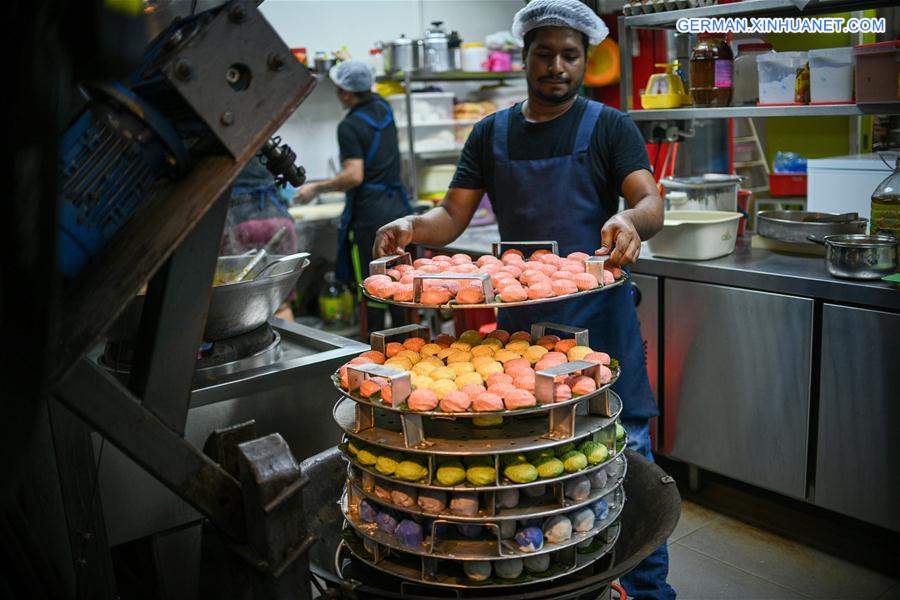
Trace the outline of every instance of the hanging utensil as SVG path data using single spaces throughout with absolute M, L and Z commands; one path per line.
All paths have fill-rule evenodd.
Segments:
M 281 226 L 270 239 L 266 244 L 263 249 L 264 252 L 272 253 L 277 245 L 283 238 L 287 231 L 287 226 Z
M 232 283 L 241 282 L 267 255 L 266 249 L 262 249 L 257 253 L 237 275 L 232 281 Z

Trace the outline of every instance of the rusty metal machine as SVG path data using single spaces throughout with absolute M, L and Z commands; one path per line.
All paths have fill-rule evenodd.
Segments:
M 110 444 L 202 516 L 209 530 L 202 543 L 210 572 L 226 571 L 235 575 L 225 590 L 213 575 L 203 590 L 216 589 L 216 597 L 300 598 L 309 596 L 307 554 L 312 541 L 304 526 L 301 491 L 307 482 L 281 434 L 258 435 L 253 421 L 224 427 L 199 445 L 185 438 L 212 281 L 233 179 L 257 154 L 277 179 L 299 185 L 305 176 L 292 150 L 272 136 L 316 84 L 250 0 L 231 0 L 208 9 L 175 11 L 165 2 L 90 3 L 79 9 L 19 10 L 28 42 L 56 53 L 57 60 L 21 77 L 23 102 L 33 101 L 44 80 L 58 103 L 48 115 L 53 127 L 34 127 L 43 151 L 56 149 L 56 170 L 31 192 L 40 199 L 12 237 L 44 244 L 31 265 L 4 259 L 3 275 L 41 265 L 47 274 L 45 314 L 19 313 L 40 342 L 27 370 L 10 374 L 11 399 L 26 401 L 24 447 L 15 456 L 12 484 L 3 496 L 4 556 L 25 566 L 1 578 L 14 597 L 117 598 L 116 581 L 98 489 L 105 444 Z M 149 283 L 128 379 L 118 379 L 86 355 L 142 286 Z M 65 56 L 66 33 L 75 37 L 96 34 L 91 61 Z M 4 334 L 15 330 L 11 310 L 28 302 L 6 285 L 2 295 Z M 17 167 L 32 184 L 40 180 L 28 168 L 28 139 L 16 131 Z M 149 45 L 142 38 L 149 16 L 161 28 Z M 24 190 L 15 189 L 12 211 L 24 211 Z M 319 353 L 341 348 L 316 339 Z M 51 217 L 56 224 L 56 235 L 45 233 Z

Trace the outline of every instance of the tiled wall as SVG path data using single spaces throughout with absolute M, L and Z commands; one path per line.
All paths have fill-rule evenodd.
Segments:
M 486 34 L 509 29 L 515 12 L 525 4 L 522 0 L 266 0 L 259 8 L 286 43 L 292 47 L 305 46 L 311 56 L 318 50 L 336 50 L 345 45 L 355 58 L 365 57 L 377 40 L 390 41 L 403 33 L 412 38 L 422 37 L 424 26 L 435 20 L 444 21 L 444 29 L 458 31 L 465 41 L 483 41 Z M 309 179 L 319 179 L 330 175 L 328 163 L 330 158 L 337 164 L 336 126 L 344 114 L 335 96 L 335 87 L 325 77 L 278 133 L 298 152 L 299 162 L 306 167 Z

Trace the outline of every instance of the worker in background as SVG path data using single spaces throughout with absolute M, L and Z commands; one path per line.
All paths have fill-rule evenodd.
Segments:
M 298 191 L 295 200 L 305 204 L 323 192 L 346 191 L 346 200 L 339 233 L 336 275 L 339 280 L 360 282 L 367 276 L 377 230 L 386 223 L 412 213 L 408 195 L 400 180 L 401 162 L 396 129 L 390 107 L 381 97 L 371 91 L 373 80 L 370 68 L 362 61 L 350 60 L 338 64 L 329 71 L 329 77 L 337 87 L 337 97 L 348 113 L 338 126 L 338 139 L 342 169 L 334 178 L 305 184 Z M 368 311 L 368 327 L 370 331 L 384 330 L 386 306 L 370 304 Z M 391 308 L 393 326 L 403 325 L 404 310 Z
M 223 256 L 241 255 L 253 250 L 265 249 L 268 255 L 289 255 L 297 252 L 297 235 L 293 219 L 288 211 L 290 199 L 283 196 L 282 188 L 277 186 L 274 177 L 256 156 L 245 167 L 237 177 L 232 188 L 230 205 L 219 253 Z M 297 292 L 293 290 L 274 316 L 287 320 L 293 320 L 294 315 L 290 304 Z
M 375 255 L 395 254 L 411 243 L 442 247 L 456 239 L 466 228 L 486 191 L 491 202 L 503 241 L 557 240 L 561 256 L 581 252 L 608 255 L 610 264 L 624 267 L 637 260 L 642 241 L 657 233 L 663 226 L 663 205 L 650 169 L 643 138 L 634 123 L 622 112 L 576 95 L 584 78 L 588 46 L 599 44 L 609 33 L 597 14 L 578 0 L 533 0 L 515 15 L 512 31 L 523 43 L 523 58 L 528 90 L 527 100 L 480 120 L 468 138 L 449 189 L 441 205 L 422 215 L 399 219 L 380 229 L 376 240 Z M 623 400 L 621 421 L 628 434 L 628 447 L 652 460 L 648 421 L 658 413 L 648 380 L 644 352 L 630 282 L 603 293 L 530 307 L 498 310 L 498 325 L 503 329 L 529 331 L 533 323 L 546 321 L 588 328 L 591 345 L 619 359 L 623 372 L 613 388 Z M 668 550 L 663 544 L 621 580 L 630 598 L 668 600 L 676 596 L 668 582 Z M 624 197 L 627 208 L 618 213 L 619 197 Z

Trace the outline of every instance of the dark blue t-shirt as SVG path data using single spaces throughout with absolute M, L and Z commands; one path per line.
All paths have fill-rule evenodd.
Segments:
M 611 215 L 617 211 L 622 182 L 629 174 L 642 169 L 651 170 L 643 137 L 633 121 L 626 114 L 604 105 L 593 134 L 589 149 L 589 156 L 593 166 L 592 177 L 607 213 Z M 580 97 L 566 113 L 550 121 L 536 123 L 527 121 L 523 115 L 521 102 L 513 107 L 508 140 L 510 160 L 536 160 L 567 155 L 572 153 L 577 130 L 588 101 Z M 489 115 L 476 124 L 466 142 L 450 187 L 469 189 L 484 189 L 493 197 L 494 181 L 493 132 L 495 115 Z
M 340 158 L 342 162 L 349 159 L 364 159 L 374 141 L 375 130 L 361 119 L 353 115 L 358 112 L 366 114 L 378 123 L 387 113 L 386 102 L 374 93 L 371 98 L 354 106 L 338 126 L 338 140 L 340 151 Z M 388 184 L 400 180 L 401 162 L 398 144 L 397 130 L 393 122 L 382 131 L 378 149 L 371 162 L 364 164 L 366 182 Z

